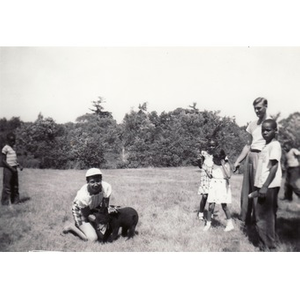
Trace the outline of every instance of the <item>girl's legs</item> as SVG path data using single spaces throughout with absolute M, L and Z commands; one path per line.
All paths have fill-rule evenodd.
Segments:
M 200 206 L 198 214 L 198 217 L 200 220 L 204 220 L 204 210 L 207 200 L 208 194 L 202 194 L 202 197 L 200 202 Z
M 211 217 L 214 211 L 215 207 L 215 203 L 209 203 L 209 207 L 207 217 L 207 221 L 211 222 Z
M 206 224 L 203 229 L 203 231 L 207 231 L 211 226 L 211 217 L 214 211 L 215 205 L 215 203 L 209 203 L 209 206 L 207 216 L 207 220 Z
M 227 220 L 230 219 L 231 219 L 231 215 L 227 205 L 227 203 L 222 203 L 221 205 L 224 212 L 226 216 Z
M 233 223 L 231 218 L 231 214 L 226 203 L 222 203 L 221 205 L 224 212 L 226 216 L 227 220 L 227 224 L 225 229 L 223 230 L 226 231 L 230 231 L 234 229 Z

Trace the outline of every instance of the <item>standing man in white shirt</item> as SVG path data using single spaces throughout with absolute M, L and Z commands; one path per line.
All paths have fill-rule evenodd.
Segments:
M 257 167 L 258 158 L 259 154 L 266 143 L 263 137 L 261 132 L 262 124 L 266 119 L 271 119 L 267 114 L 268 100 L 262 97 L 259 97 L 254 100 L 253 104 L 254 110 L 258 118 L 258 120 L 250 123 L 247 128 L 248 136 L 247 143 L 244 147 L 242 151 L 236 160 L 234 164 L 234 172 L 236 172 L 239 167 L 241 162 L 245 160 L 243 180 L 241 195 L 241 206 L 240 217 L 245 225 L 250 225 L 254 218 L 253 203 L 253 199 L 249 199 L 248 195 L 254 191 L 254 180 Z

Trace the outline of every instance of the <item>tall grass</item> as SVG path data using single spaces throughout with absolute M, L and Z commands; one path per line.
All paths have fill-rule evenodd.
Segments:
M 104 180 L 112 184 L 113 192 L 110 203 L 116 205 L 135 207 L 139 214 L 138 233 L 132 240 L 127 241 L 121 237 L 113 243 L 105 244 L 84 242 L 70 233 L 66 235 L 61 234 L 64 225 L 73 221 L 71 213 L 71 204 L 77 191 L 85 182 L 85 171 L 75 170 L 53 170 L 25 169 L 19 173 L 20 181 L 20 196 L 25 201 L 18 205 L 0 207 L 0 251 L 5 252 L 49 251 L 86 252 L 219 252 L 223 251 L 246 252 L 252 252 L 259 251 L 242 231 L 240 222 L 237 217 L 240 208 L 239 203 L 242 175 L 234 175 L 231 180 L 233 201 L 230 207 L 234 219 L 235 229 L 230 232 L 223 232 L 226 222 L 224 214 L 220 206 L 216 206 L 217 215 L 213 222 L 213 228 L 207 232 L 202 231 L 204 223 L 196 219 L 196 211 L 198 210 L 200 198 L 197 194 L 198 184 L 200 175 L 197 168 L 188 167 L 182 168 L 104 170 Z M 280 242 L 278 251 L 300 251 L 300 211 L 298 199 L 290 203 L 279 202 L 278 221 L 278 230 Z M 2 182 L 2 169 L 0 178 Z

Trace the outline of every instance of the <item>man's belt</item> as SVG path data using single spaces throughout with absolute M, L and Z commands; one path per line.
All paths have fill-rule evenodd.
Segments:
M 250 149 L 250 152 L 259 153 L 261 152 L 261 150 L 255 149 Z

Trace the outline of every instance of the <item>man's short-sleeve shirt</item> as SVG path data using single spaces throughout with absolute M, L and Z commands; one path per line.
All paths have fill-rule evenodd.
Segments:
M 256 150 L 262 150 L 262 149 L 265 145 L 266 142 L 265 141 L 262 135 L 262 124 L 257 125 L 257 121 L 254 121 L 250 123 L 246 129 L 246 130 L 252 137 L 251 149 Z M 271 117 L 267 116 L 266 119 L 271 119 Z
M 99 193 L 95 195 L 90 195 L 88 191 L 88 184 L 86 184 L 78 191 L 74 201 L 78 206 L 80 208 L 84 208 L 88 206 L 91 210 L 97 207 L 102 205 L 102 202 L 103 198 L 109 198 L 111 194 L 112 190 L 111 186 L 109 183 L 102 181 L 102 191 Z

